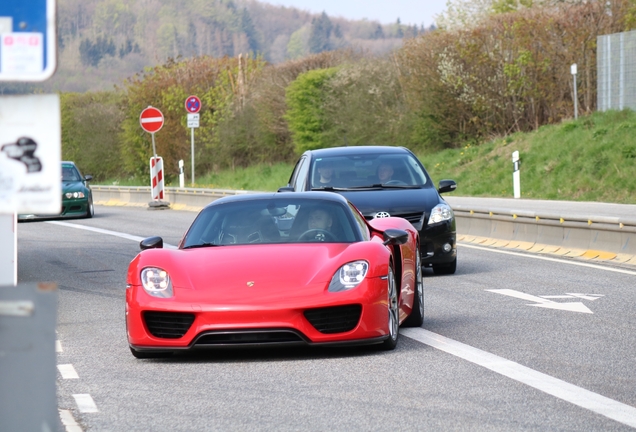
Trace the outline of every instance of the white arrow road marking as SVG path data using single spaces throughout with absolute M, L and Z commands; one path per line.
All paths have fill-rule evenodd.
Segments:
M 579 298 L 592 301 L 597 300 L 605 295 L 593 294 L 568 293 L 565 295 L 543 295 L 539 297 L 546 299 L 566 299 Z
M 582 303 L 580 302 L 559 303 L 555 302 L 548 303 L 528 305 L 529 306 L 539 307 L 551 309 L 555 309 L 569 311 L 573 312 L 586 313 L 593 314 L 593 312 Z
M 422 328 L 405 328 L 400 330 L 400 334 L 475 364 L 544 392 L 550 395 L 632 427 L 636 427 L 636 408 L 622 403 L 574 385 L 506 359 L 426 330 Z
M 72 395 L 75 400 L 77 405 L 80 412 L 87 413 L 92 413 L 99 412 L 90 394 L 74 394 Z
M 547 298 L 535 296 L 514 290 L 508 289 L 500 289 L 496 290 L 485 290 L 487 291 L 538 303 L 527 306 L 544 307 L 542 308 L 556 309 L 574 312 L 584 313 L 588 313 L 592 314 L 593 312 L 583 304 L 579 302 L 560 303 L 549 300 Z
M 591 294 L 571 293 L 565 293 L 575 297 L 592 301 L 596 300 L 602 297 L 604 297 L 604 295 L 596 294 Z

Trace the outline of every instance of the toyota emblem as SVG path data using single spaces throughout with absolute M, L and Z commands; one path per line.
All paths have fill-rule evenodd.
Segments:
M 387 212 L 379 212 L 375 214 L 374 218 L 387 218 L 392 216 Z

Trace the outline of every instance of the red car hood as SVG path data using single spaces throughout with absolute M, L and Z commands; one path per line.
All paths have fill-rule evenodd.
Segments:
M 140 270 L 149 266 L 164 268 L 170 275 L 176 296 L 183 298 L 179 293 L 188 297 L 192 296 L 204 301 L 209 300 L 216 304 L 233 303 L 237 301 L 261 304 L 282 299 L 306 298 L 307 294 L 319 294 L 324 292 L 336 271 L 345 263 L 366 257 L 377 255 L 379 261 L 388 263 L 388 250 L 379 243 L 366 242 L 349 244 L 306 244 L 225 246 L 183 250 L 152 249 L 140 253 L 131 264 L 129 272 L 129 283 L 138 284 Z M 385 275 L 388 267 L 383 269 L 371 266 Z M 372 270 L 366 277 L 374 277 Z M 369 249 L 376 252 L 370 254 Z

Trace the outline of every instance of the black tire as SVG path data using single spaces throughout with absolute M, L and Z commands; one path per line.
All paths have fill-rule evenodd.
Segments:
M 139 359 L 143 359 L 162 358 L 170 357 L 174 354 L 171 352 L 164 352 L 158 351 L 160 352 L 150 351 L 139 351 L 134 349 L 130 347 L 131 352 L 134 357 Z
M 434 264 L 433 267 L 433 271 L 435 275 L 448 275 L 455 274 L 456 270 L 457 262 L 457 258 L 455 258 L 451 263 L 445 264 Z
M 85 218 L 92 218 L 94 215 L 94 208 L 92 196 L 88 199 L 87 210 Z
M 424 304 L 423 283 L 421 263 L 421 258 L 419 252 L 415 252 L 417 256 L 416 261 L 416 290 L 414 294 L 413 308 L 411 313 L 402 326 L 406 327 L 422 327 L 424 316 Z M 419 251 L 419 248 L 415 250 Z
M 394 350 L 397 345 L 399 337 L 399 317 L 398 290 L 395 283 L 394 271 L 392 265 L 389 266 L 388 281 L 388 317 L 389 335 L 387 339 L 382 343 L 381 348 L 384 350 Z

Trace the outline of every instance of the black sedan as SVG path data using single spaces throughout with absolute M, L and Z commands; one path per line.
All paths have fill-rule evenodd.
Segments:
M 297 162 L 286 187 L 282 187 L 278 191 L 332 191 L 342 194 L 360 210 L 367 220 L 392 216 L 406 218 L 420 233 L 420 252 L 423 266 L 432 267 L 435 274 L 455 274 L 457 262 L 456 237 L 456 224 L 453 210 L 439 194 L 456 190 L 456 182 L 452 180 L 441 180 L 437 189 L 424 167 L 414 154 L 406 148 L 385 146 L 358 146 L 354 147 L 340 147 L 306 151 Z

